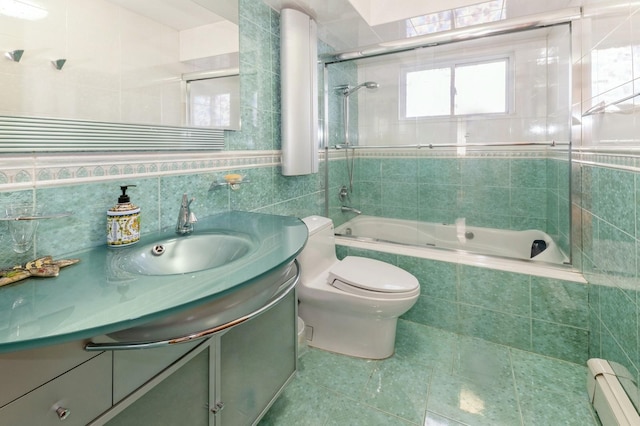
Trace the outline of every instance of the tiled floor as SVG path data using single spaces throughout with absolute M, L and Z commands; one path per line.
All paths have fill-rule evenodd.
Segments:
M 568 425 L 587 426 L 599 424 L 588 402 L 586 391 L 586 368 L 582 366 L 413 323 L 399 320 L 395 355 L 387 360 L 375 361 L 362 360 L 310 348 L 301 356 L 298 375 L 273 405 L 260 424 L 282 426 L 321 425 L 354 426 L 426 425 L 433 426 L 456 425 L 521 425 L 550 426 Z

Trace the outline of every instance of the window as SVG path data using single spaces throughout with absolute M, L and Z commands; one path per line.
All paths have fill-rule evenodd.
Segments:
M 446 66 L 407 70 L 403 72 L 400 97 L 401 101 L 401 118 L 413 118 L 478 114 L 485 114 L 508 113 L 507 95 L 508 73 L 508 58 L 501 58 L 482 62 L 464 63 L 452 63 Z
M 419 16 L 408 19 L 405 23 L 406 27 L 406 36 L 411 37 L 475 25 L 489 22 L 493 22 L 506 19 L 506 0 L 491 0 L 472 5 Z

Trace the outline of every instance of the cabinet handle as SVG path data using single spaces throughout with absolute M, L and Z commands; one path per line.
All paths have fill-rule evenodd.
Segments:
M 60 421 L 67 419 L 71 413 L 71 410 L 63 407 L 57 407 L 55 410 L 56 413 Z
M 216 414 L 223 410 L 224 406 L 224 403 L 218 401 L 214 407 L 210 409 L 211 413 L 215 415 Z
M 281 288 L 286 286 L 276 298 L 270 300 L 267 304 L 252 312 L 246 315 L 224 324 L 202 331 L 192 333 L 186 336 L 161 341 L 133 342 L 99 343 L 90 342 L 85 345 L 85 351 L 123 350 L 142 349 L 161 347 L 194 341 L 209 337 L 219 332 L 233 327 L 251 319 L 274 306 L 288 295 L 290 291 L 294 289 L 300 277 L 300 268 L 297 259 L 294 260 L 296 267 L 296 275 L 286 283 L 281 286 Z

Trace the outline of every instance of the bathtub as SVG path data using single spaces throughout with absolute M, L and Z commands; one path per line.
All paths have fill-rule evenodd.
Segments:
M 513 272 L 573 281 L 584 282 L 584 278 L 569 266 L 569 260 L 549 235 L 539 230 L 516 231 L 466 226 L 463 219 L 453 224 L 445 224 L 424 222 L 360 215 L 335 228 L 336 244 L 341 245 L 396 254 L 484 267 Z M 543 241 L 546 248 L 540 252 L 532 252 L 532 244 L 536 241 L 539 248 Z

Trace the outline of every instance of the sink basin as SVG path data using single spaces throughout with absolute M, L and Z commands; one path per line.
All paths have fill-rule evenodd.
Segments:
M 242 234 L 219 232 L 208 232 L 160 240 L 130 249 L 120 262 L 120 267 L 129 272 L 144 275 L 168 275 L 190 273 L 219 267 L 239 259 L 251 252 L 255 245 L 249 237 Z

